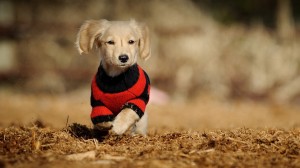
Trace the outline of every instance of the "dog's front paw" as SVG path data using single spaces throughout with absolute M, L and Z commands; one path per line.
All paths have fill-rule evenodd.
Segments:
M 121 135 L 125 133 L 128 129 L 129 127 L 119 122 L 115 123 L 117 124 L 114 124 L 112 129 L 113 133 L 118 134 L 116 135 Z
M 98 123 L 94 125 L 94 129 L 101 131 L 107 131 L 111 129 L 112 127 L 112 122 L 100 122 L 102 123 Z
M 139 117 L 133 110 L 129 109 L 124 109 L 118 114 L 113 123 L 113 127 L 112 130 L 115 134 L 120 135 L 124 134 L 129 128 L 135 124 L 135 123 L 139 118 Z

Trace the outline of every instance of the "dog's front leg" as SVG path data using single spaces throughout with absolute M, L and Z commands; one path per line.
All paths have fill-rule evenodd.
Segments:
M 132 126 L 138 121 L 139 117 L 136 113 L 136 112 L 129 108 L 125 108 L 117 115 L 113 123 L 113 126 L 112 131 L 117 134 L 120 135 L 124 133 Z

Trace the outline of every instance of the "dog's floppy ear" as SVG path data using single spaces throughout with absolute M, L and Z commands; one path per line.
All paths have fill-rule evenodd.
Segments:
M 109 22 L 109 21 L 102 19 L 104 20 L 87 20 L 81 27 L 77 35 L 76 46 L 80 54 L 84 53 L 87 54 L 92 50 L 96 39 L 104 32 Z
M 147 60 L 151 55 L 150 37 L 149 29 L 147 25 L 143 23 L 138 23 L 134 20 L 130 20 L 132 26 L 136 27 L 136 28 L 140 35 L 140 38 L 138 42 L 139 48 L 140 54 L 139 52 L 140 57 L 144 60 Z

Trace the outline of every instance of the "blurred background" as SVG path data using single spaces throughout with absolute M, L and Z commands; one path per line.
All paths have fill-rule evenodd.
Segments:
M 153 104 L 183 104 L 183 110 L 186 106 L 203 107 L 203 97 L 210 102 L 252 102 L 245 109 L 250 109 L 255 105 L 263 103 L 272 105 L 271 111 L 278 111 L 278 106 L 299 107 L 300 100 L 300 0 L 243 0 L 228 0 L 224 1 L 214 0 L 153 0 L 149 1 L 131 0 L 15 0 L 0 0 L 0 125 L 22 121 L 27 117 L 26 121 L 33 121 L 40 118 L 58 120 L 59 114 L 73 115 L 73 121 L 79 120 L 89 122 L 89 91 L 91 79 L 99 64 L 100 59 L 97 55 L 79 56 L 74 44 L 77 32 L 81 24 L 88 19 L 128 20 L 133 17 L 138 21 L 146 22 L 150 28 L 152 40 L 152 57 L 146 62 L 139 61 L 150 76 L 154 92 L 152 98 Z M 212 103 L 212 107 L 224 105 Z M 219 108 L 214 111 L 224 111 L 224 108 Z M 159 111 L 159 107 L 153 107 L 155 111 Z M 66 121 L 65 115 L 61 120 Z M 191 102 L 195 104 L 186 104 Z

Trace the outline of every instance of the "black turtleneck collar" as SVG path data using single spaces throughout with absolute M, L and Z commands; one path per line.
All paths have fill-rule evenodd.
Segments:
M 98 71 L 96 75 L 96 81 L 97 85 L 103 92 L 108 93 L 116 93 L 124 91 L 129 89 L 130 88 L 138 81 L 139 77 L 139 72 L 138 65 L 136 64 L 132 65 L 128 70 L 121 74 L 117 76 L 113 77 L 108 76 L 103 68 L 102 64 L 99 65 Z

